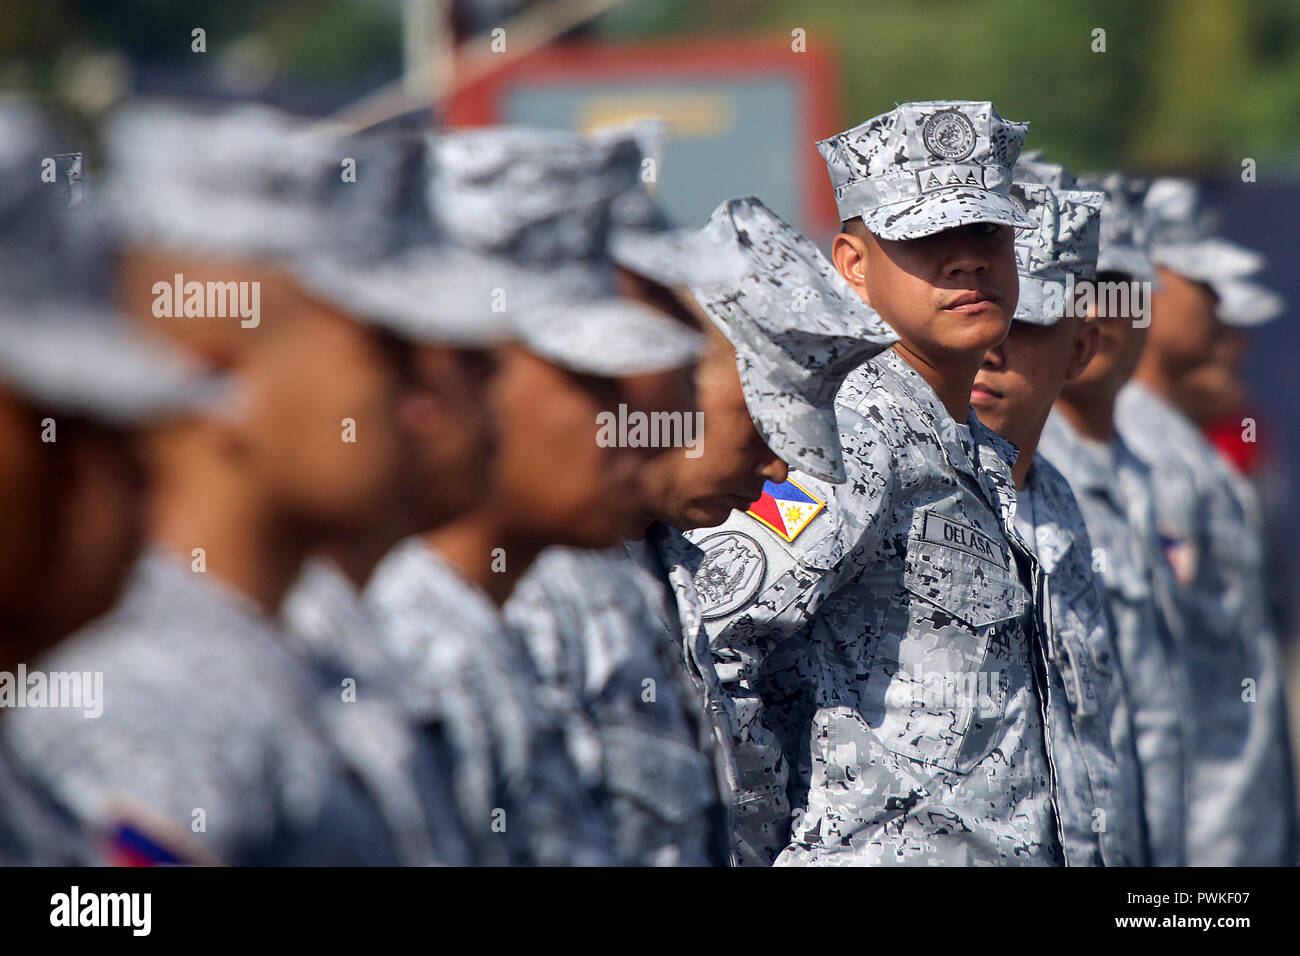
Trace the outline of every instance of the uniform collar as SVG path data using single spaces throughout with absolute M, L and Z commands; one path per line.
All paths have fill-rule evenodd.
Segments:
M 874 361 L 886 383 L 886 390 L 892 393 L 905 395 L 919 412 L 921 420 L 936 436 L 946 456 L 954 467 L 973 479 L 977 478 L 979 456 L 976 429 L 970 428 L 971 437 L 969 441 L 930 385 L 908 361 L 891 348 L 883 352 Z
M 1081 435 L 1059 411 L 1054 410 L 1050 413 L 1038 448 L 1067 475 L 1070 483 L 1076 490 L 1108 495 L 1112 493 L 1115 470 L 1115 442 L 1107 444 L 1088 439 Z
M 1142 437 L 1157 440 L 1166 445 L 1179 445 L 1191 441 L 1191 447 L 1195 447 L 1204 441 L 1203 436 L 1191 421 L 1168 401 L 1140 383 L 1131 381 L 1121 389 L 1117 401 L 1117 415 L 1124 418 L 1129 432 L 1140 433 Z
M 500 611 L 483 590 L 466 578 L 434 548 L 417 536 L 399 543 L 380 564 L 367 588 L 367 597 L 393 594 L 394 584 L 407 589 L 404 602 L 425 612 L 444 613 L 459 626 L 471 628 L 473 633 L 490 633 L 501 630 L 504 626 Z

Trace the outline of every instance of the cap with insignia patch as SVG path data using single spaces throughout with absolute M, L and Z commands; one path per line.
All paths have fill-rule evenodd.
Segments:
M 936 101 L 907 103 L 817 144 L 830 174 L 841 220 L 861 217 L 867 230 L 890 241 L 919 238 L 963 225 L 993 223 L 1024 229 L 1034 226 L 1008 196 L 1012 172 L 1028 130 L 1028 124 L 1005 121 L 988 101 Z
M 737 282 L 691 287 L 696 299 L 736 349 L 741 382 L 752 419 L 770 449 L 790 466 L 835 483 L 845 479 L 833 399 L 848 372 L 897 342 L 897 336 L 853 290 L 813 243 L 754 197 L 726 201 L 715 210 L 704 230 L 713 240 L 738 252 L 747 261 L 747 273 Z

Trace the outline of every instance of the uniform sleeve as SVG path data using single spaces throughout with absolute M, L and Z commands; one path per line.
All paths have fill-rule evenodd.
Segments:
M 889 438 L 879 423 L 854 409 L 840 409 L 840 422 L 845 451 L 846 481 L 836 485 L 793 471 L 788 481 L 814 501 L 817 513 L 790 538 L 753 512 L 733 512 L 723 526 L 689 535 L 705 552 L 704 562 L 696 575 L 696 585 L 705 599 L 704 618 L 711 645 L 773 645 L 794 635 L 807 625 L 825 599 L 853 578 L 861 567 L 877 552 L 887 528 L 884 518 L 890 512 L 896 464 Z

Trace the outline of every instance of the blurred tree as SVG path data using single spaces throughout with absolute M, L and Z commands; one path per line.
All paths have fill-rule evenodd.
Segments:
M 914 0 L 908 3 L 870 3 L 853 0 L 696 0 L 687 6 L 675 0 L 632 0 L 601 22 L 607 33 L 618 36 L 704 34 L 734 39 L 740 31 L 786 36 L 797 26 L 807 30 L 810 44 L 831 43 L 840 63 L 844 125 L 853 124 L 906 100 L 941 98 L 992 99 L 1007 118 L 1031 120 L 1030 143 L 1078 170 L 1124 163 L 1190 173 L 1235 171 L 1245 155 L 1300 171 L 1300 8 L 1296 0 L 1093 0 L 1085 4 L 1035 0 Z M 1105 52 L 1093 52 L 1095 28 L 1105 30 Z

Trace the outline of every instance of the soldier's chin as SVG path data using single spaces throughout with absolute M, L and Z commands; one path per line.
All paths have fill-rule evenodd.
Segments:
M 723 524 L 736 507 L 736 503 L 739 499 L 732 496 L 717 497 L 697 500 L 689 504 L 684 510 L 682 530 L 696 529 L 713 527 Z M 749 506 L 747 502 L 739 508 L 743 510 Z

